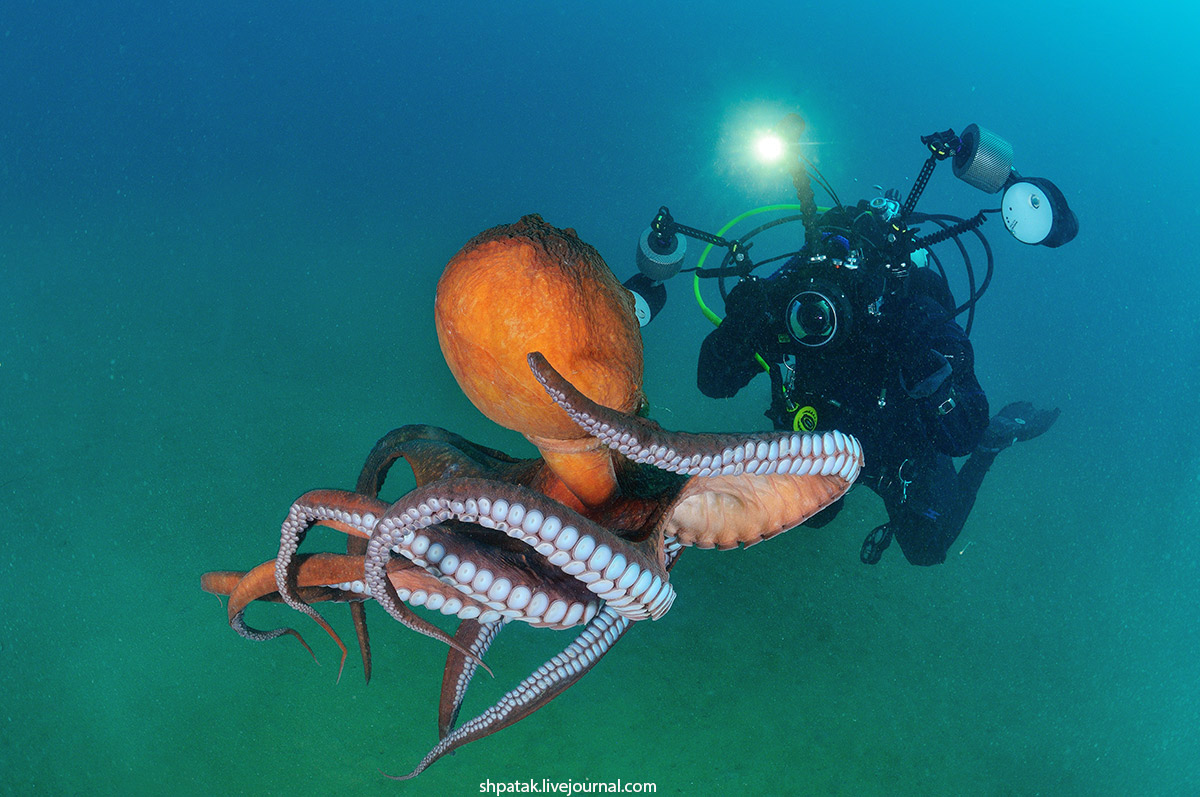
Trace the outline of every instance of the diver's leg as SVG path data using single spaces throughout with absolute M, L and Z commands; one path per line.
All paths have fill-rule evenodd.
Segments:
M 1058 418 L 1061 411 L 1057 408 L 1046 410 L 1038 410 L 1031 403 L 1022 401 L 1008 404 L 991 419 L 977 450 L 985 450 L 997 453 L 1017 442 L 1027 441 L 1037 437 L 1046 432 Z
M 980 487 L 985 476 L 999 452 L 1009 447 L 1014 443 L 1030 440 L 1041 435 L 1053 425 L 1060 413 L 1060 409 L 1038 410 L 1029 402 L 1015 402 L 1004 407 L 990 422 L 979 445 L 958 472 L 957 486 L 959 499 L 957 524 L 960 530 L 972 510 Z
M 979 489 L 986 474 L 999 452 L 981 447 L 974 451 L 958 472 L 957 482 L 958 494 L 957 521 L 960 529 L 965 524 L 966 520 L 973 508 Z
M 927 461 L 914 473 L 910 482 L 905 483 L 906 494 L 888 524 L 907 560 L 914 565 L 926 566 L 944 563 L 948 551 L 960 533 L 963 524 L 957 509 L 959 505 L 957 479 L 951 457 L 939 454 Z
M 864 473 L 859 483 L 866 483 L 882 499 L 889 518 L 888 522 L 873 529 L 867 536 L 860 549 L 860 559 L 864 564 L 873 565 L 878 563 L 883 553 L 890 546 L 897 528 L 911 526 L 912 519 L 904 506 L 907 499 L 907 490 L 913 475 L 920 468 L 913 459 L 901 459 L 897 461 L 887 462 L 880 466 L 879 475 Z
M 1014 443 L 1030 440 L 1046 432 L 1059 416 L 1059 409 L 1038 410 L 1028 402 L 1016 402 L 1005 407 L 991 420 L 980 444 L 957 474 L 949 457 L 939 454 L 906 461 L 879 480 L 875 490 L 883 499 L 889 515 L 889 522 L 873 530 L 864 542 L 859 558 L 866 564 L 876 563 L 893 538 L 898 542 L 907 560 L 914 565 L 929 565 L 941 563 L 959 535 L 973 507 L 981 484 L 998 453 Z

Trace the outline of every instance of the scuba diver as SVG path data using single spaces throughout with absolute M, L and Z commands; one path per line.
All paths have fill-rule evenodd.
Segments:
M 807 246 L 766 280 L 749 275 L 728 293 L 725 321 L 705 338 L 699 354 L 698 387 L 707 397 L 732 397 L 762 371 L 754 354 L 775 365 L 780 378 L 768 415 L 777 429 L 793 429 L 797 413 L 819 417 L 821 424 L 856 436 L 864 448 L 865 466 L 860 481 L 882 497 L 890 520 L 868 534 L 860 553 L 863 563 L 875 564 L 894 537 L 911 564 L 941 564 L 962 529 L 987 470 L 999 452 L 1016 441 L 1032 439 L 1050 428 L 1059 410 L 1039 411 L 1027 403 L 1010 404 L 989 422 L 988 401 L 975 376 L 973 350 L 965 332 L 953 319 L 954 304 L 944 277 L 928 267 L 911 265 L 900 290 L 876 294 L 877 311 L 867 312 L 844 333 L 838 328 L 854 310 L 849 300 L 837 307 L 845 292 L 811 274 L 813 257 L 843 260 L 851 255 L 852 240 L 873 253 L 884 238 L 883 220 L 864 202 L 853 208 L 833 208 L 818 219 L 821 238 L 814 249 Z M 838 515 L 841 500 L 806 522 L 807 526 L 821 527 Z M 951 457 L 969 456 L 957 474 Z
M 954 158 L 955 175 L 988 192 L 1005 191 L 1000 208 L 1008 228 L 1019 240 L 1055 247 L 1068 242 L 1077 233 L 1077 221 L 1057 187 L 1042 178 L 1022 178 L 1011 169 L 1011 146 L 991 132 L 972 124 L 959 137 L 951 130 L 921 138 L 932 154 L 904 204 L 895 190 L 853 206 L 843 206 L 812 164 L 808 164 L 835 202 L 823 212 L 816 207 L 808 171 L 799 165 L 792 169 L 801 214 L 778 222 L 801 220 L 805 243 L 776 272 L 762 279 L 751 273 L 747 237 L 732 241 L 677 224 L 663 207 L 639 244 L 639 274 L 626 283 L 648 311 L 665 300 L 661 285 L 684 234 L 730 250 L 718 269 L 695 268 L 696 277 L 719 277 L 727 315 L 701 344 L 697 386 L 709 398 L 732 397 L 764 370 L 771 379 L 771 402 L 766 414 L 776 429 L 811 431 L 816 428 L 836 428 L 860 439 L 866 461 L 860 481 L 882 497 L 889 520 L 870 532 L 859 551 L 862 562 L 875 565 L 894 538 L 908 561 L 916 565 L 941 564 L 962 530 L 987 471 L 1000 451 L 1043 434 L 1057 420 L 1059 409 L 1039 410 L 1027 401 L 1009 404 L 989 420 L 988 401 L 974 373 L 974 357 L 969 335 L 975 304 L 991 280 L 992 250 L 978 229 L 989 210 L 969 219 L 916 213 L 915 205 L 937 161 Z M 967 268 L 972 298 L 958 306 L 932 246 L 953 239 Z M 961 235 L 974 232 L 987 255 L 988 273 L 978 288 Z M 822 527 L 839 514 L 841 500 L 806 521 L 805 526 Z M 791 114 L 779 128 L 795 142 L 804 123 Z M 916 225 L 929 223 L 940 229 L 919 238 Z M 731 290 L 723 288 L 728 275 L 741 278 Z M 957 472 L 952 458 L 969 457 Z M 955 318 L 968 311 L 966 329 Z

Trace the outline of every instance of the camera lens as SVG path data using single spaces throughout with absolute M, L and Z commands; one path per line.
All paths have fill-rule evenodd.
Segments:
M 788 316 L 788 326 L 791 336 L 802 345 L 816 347 L 826 345 L 837 334 L 838 322 L 837 312 L 834 300 L 817 290 L 806 290 L 794 296 L 789 305 Z

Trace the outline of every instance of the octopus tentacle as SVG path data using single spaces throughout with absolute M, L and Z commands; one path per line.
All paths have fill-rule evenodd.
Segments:
M 308 602 L 329 601 L 361 604 L 370 598 L 363 578 L 364 558 L 341 554 L 319 553 L 297 556 L 296 561 L 296 581 L 301 596 Z M 392 558 L 387 565 L 387 577 L 402 599 L 410 605 L 425 606 L 446 615 L 477 617 L 487 608 L 447 584 L 440 581 L 422 568 L 403 558 Z M 231 596 L 230 613 L 231 617 L 255 600 L 283 603 L 275 583 L 275 560 L 269 560 L 249 572 L 219 571 L 203 574 L 201 588 L 214 594 Z
M 363 666 L 364 677 L 365 683 L 369 683 L 372 675 L 372 662 L 369 631 L 367 626 L 365 605 L 362 601 L 349 603 L 352 623 L 360 652 L 360 656 Z M 349 541 L 358 539 L 350 537 L 347 543 L 347 555 L 355 555 L 355 546 Z
M 332 599 L 333 595 L 321 593 L 317 590 L 336 584 L 362 578 L 362 567 L 361 560 L 337 554 L 314 554 L 296 557 L 296 584 L 305 599 Z M 241 614 L 250 603 L 278 590 L 275 578 L 276 560 L 269 560 L 252 569 L 236 586 L 230 594 L 228 612 L 231 623 L 235 615 Z
M 291 627 L 282 627 L 269 630 L 262 630 L 251 627 L 244 621 L 244 607 L 235 611 L 231 602 L 229 612 L 229 623 L 232 629 L 244 638 L 253 641 L 268 641 L 287 634 L 296 638 L 309 654 L 317 661 L 315 654 L 299 632 Z M 245 579 L 250 578 L 261 582 L 264 577 L 262 573 L 254 573 L 261 567 L 249 572 L 231 571 L 215 571 L 202 574 L 201 582 L 202 590 L 218 595 L 231 595 Z M 274 592 L 273 560 L 265 578 L 270 579 L 270 587 L 267 592 Z
M 378 523 L 368 545 L 365 573 L 372 595 L 390 610 L 375 589 L 386 590 L 382 570 L 392 549 L 426 567 L 432 567 L 426 552 L 434 550 L 427 529 L 451 518 L 499 530 L 545 555 L 547 562 L 578 580 L 617 611 L 633 620 L 662 617 L 675 597 L 662 562 L 645 554 L 643 546 L 620 538 L 607 529 L 564 506 L 521 486 L 478 479 L 452 479 L 418 488 L 396 503 Z M 466 575 L 442 561 L 436 566 L 467 595 L 496 606 L 501 615 L 511 610 L 527 622 L 558 626 L 576 624 L 585 607 L 556 600 L 548 606 L 535 606 L 527 591 L 517 592 L 509 579 L 494 579 L 493 573 L 467 567 Z M 444 549 L 440 544 L 434 556 L 444 557 Z
M 612 410 L 592 402 L 559 374 L 540 353 L 528 355 L 530 367 L 549 395 L 579 426 L 630 460 L 692 477 L 680 491 L 672 508 L 672 521 L 664 530 L 683 544 L 722 548 L 753 544 L 795 526 L 845 494 L 861 471 L 863 463 L 862 447 L 855 438 L 835 431 L 821 433 L 695 434 L 667 431 L 652 421 Z
M 402 426 L 387 433 L 375 445 L 363 465 L 355 491 L 371 498 L 377 498 L 391 468 L 397 460 L 404 458 L 410 466 L 418 486 L 449 476 L 488 476 L 512 481 L 518 477 L 517 471 L 530 469 L 535 461 L 516 459 L 500 451 L 476 444 L 459 435 L 439 427 L 415 424 Z M 365 679 L 369 682 L 371 673 L 370 640 L 363 603 L 351 603 L 350 610 L 364 668 Z M 366 554 L 367 540 L 354 536 L 347 536 L 347 553 L 361 557 Z
M 275 561 L 271 560 L 256 567 L 247 573 L 207 573 L 202 578 L 201 588 L 212 593 L 229 595 L 228 616 L 230 626 L 241 636 L 252 641 L 266 641 L 285 635 L 294 636 L 316 661 L 315 654 L 299 632 L 287 626 L 267 631 L 251 628 L 244 620 L 245 607 L 254 600 L 267 599 L 278 591 L 275 582 Z M 341 591 L 325 586 L 333 582 L 361 578 L 362 568 L 361 560 L 337 555 L 319 554 L 298 558 L 297 582 L 300 593 L 307 602 L 332 599 Z M 344 662 L 346 650 L 342 646 L 342 662 Z M 333 634 L 334 641 L 340 644 L 340 640 Z
M 699 434 L 667 431 L 653 421 L 607 408 L 590 400 L 558 373 L 539 352 L 528 354 L 530 367 L 549 395 L 579 426 L 609 447 L 631 460 L 689 476 L 735 476 L 743 474 L 764 475 L 836 475 L 845 481 L 853 481 L 862 467 L 862 451 L 857 439 L 839 432 L 807 433 Z
M 408 546 L 398 546 L 403 560 L 426 572 L 453 595 L 463 597 L 475 609 L 465 608 L 457 613 L 461 619 L 477 619 L 488 624 L 504 618 L 517 619 L 535 626 L 562 629 L 590 619 L 599 608 L 599 600 L 580 582 L 556 569 L 548 569 L 530 554 L 511 550 L 514 546 L 504 538 L 483 542 L 474 534 L 439 524 L 432 524 L 420 530 Z M 412 603 L 408 596 L 401 592 L 400 598 Z
M 342 590 L 339 582 L 331 579 L 352 578 L 362 582 L 362 559 L 341 554 L 318 553 L 301 555 L 296 558 L 296 583 L 302 596 L 309 601 L 363 602 L 367 597 L 365 593 Z M 230 615 L 243 610 L 253 601 L 283 602 L 278 593 L 274 574 L 275 560 L 271 559 L 248 571 L 216 571 L 204 573 L 201 579 L 201 590 L 217 595 L 231 596 Z
M 283 601 L 296 610 L 309 616 L 336 641 L 342 652 L 339 679 L 347 653 L 344 643 L 324 618 L 294 592 L 292 586 L 295 575 L 292 571 L 293 558 L 309 529 L 314 525 L 326 525 L 353 536 L 369 536 L 377 519 L 387 508 L 384 503 L 354 493 L 332 490 L 315 490 L 303 495 L 293 503 L 281 528 L 280 543 L 275 566 L 276 587 Z
M 496 732 L 522 719 L 546 704 L 580 679 L 607 652 L 632 624 L 630 619 L 617 613 L 611 606 L 605 606 L 588 624 L 582 633 L 560 653 L 550 659 L 503 696 L 496 704 L 444 736 L 410 773 L 402 776 L 384 775 L 392 779 L 405 780 L 415 777 L 442 756 L 465 744 Z
M 336 601 L 360 605 L 369 598 L 363 579 L 363 558 L 348 555 L 322 553 L 297 556 L 294 562 L 299 595 L 307 602 Z M 230 596 L 229 609 L 230 625 L 242 636 L 257 641 L 272 639 L 285 634 L 295 636 L 314 657 L 311 649 L 298 632 L 289 628 L 261 631 L 246 626 L 243 619 L 244 607 L 254 600 L 283 602 L 275 582 L 276 560 L 269 560 L 247 573 L 218 571 L 204 574 L 201 584 L 203 590 L 216 594 Z M 389 581 L 403 600 L 448 614 L 478 616 L 486 608 L 435 578 L 423 569 L 404 559 L 394 559 L 388 562 L 387 574 Z M 468 650 L 466 660 L 472 674 L 479 662 L 472 659 L 473 653 Z M 461 657 L 462 653 L 452 646 L 452 651 Z
M 379 518 L 388 512 L 386 504 L 359 494 L 333 490 L 316 490 L 305 494 L 294 502 L 282 526 L 275 572 L 277 589 L 286 604 L 312 618 L 333 637 L 337 638 L 336 634 L 320 614 L 294 594 L 291 587 L 292 576 L 290 569 L 293 556 L 310 528 L 315 525 L 325 525 L 355 536 L 368 536 L 374 531 Z M 451 637 L 444 631 L 418 616 L 400 602 L 398 597 L 389 610 L 398 621 L 415 631 L 448 644 L 453 644 Z M 395 596 L 396 590 L 388 580 L 387 586 Z
M 496 476 L 500 471 L 528 466 L 537 460 L 526 460 L 514 458 L 501 451 L 476 444 L 461 436 L 439 427 L 413 424 L 400 427 L 389 432 L 376 443 L 365 462 L 356 487 L 356 492 L 376 498 L 389 471 L 398 458 L 404 457 L 411 468 L 418 486 L 452 476 Z
M 477 668 L 475 659 L 464 656 L 457 650 L 452 648 L 448 654 L 444 671 L 439 710 L 438 731 L 439 739 L 444 738 L 454 726 L 469 684 Z M 476 657 L 481 660 L 507 620 L 483 624 L 474 620 L 464 620 L 460 624 L 454 639 Z
M 594 666 L 632 625 L 631 619 L 617 613 L 611 606 L 604 606 L 577 637 L 561 652 L 546 662 L 502 697 L 491 707 L 449 733 L 443 733 L 439 742 L 410 773 L 404 776 L 387 776 L 394 779 L 408 779 L 416 776 L 442 756 L 467 743 L 489 735 L 517 722 L 548 703 L 576 682 Z M 665 547 L 665 568 L 669 571 L 675 564 L 681 549 L 673 543 Z

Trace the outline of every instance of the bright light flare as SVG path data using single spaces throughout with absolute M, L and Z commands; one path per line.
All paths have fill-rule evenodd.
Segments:
M 754 152 L 759 161 L 765 164 L 771 164 L 779 162 L 787 152 L 788 146 L 779 135 L 773 132 L 764 132 L 758 134 L 754 142 Z

